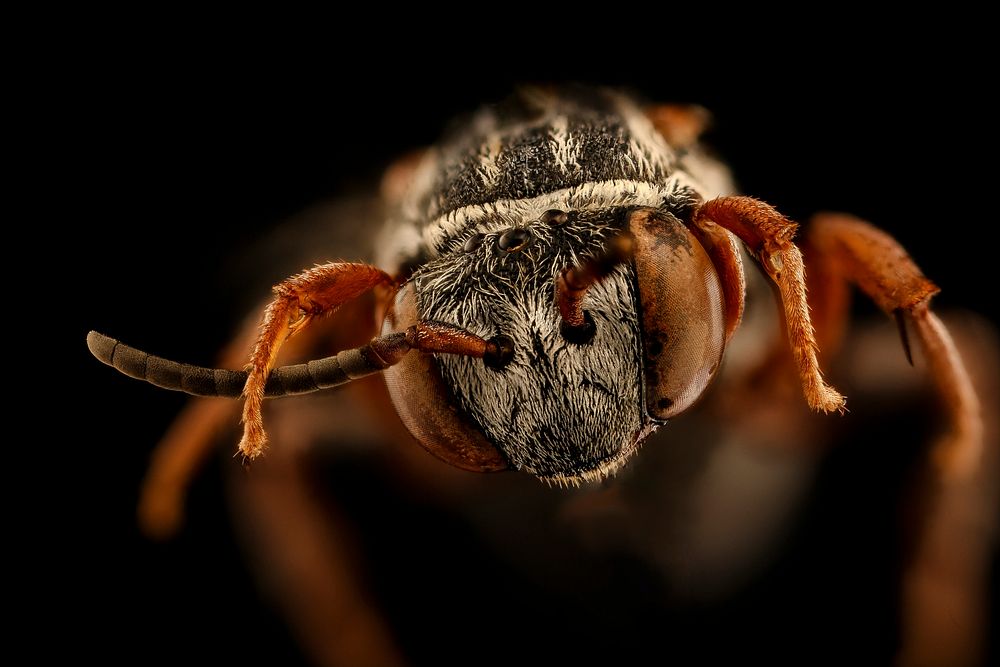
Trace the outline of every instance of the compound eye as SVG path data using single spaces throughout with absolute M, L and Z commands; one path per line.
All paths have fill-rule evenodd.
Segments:
M 525 228 L 512 228 L 504 232 L 499 238 L 497 244 L 500 249 L 510 253 L 516 252 L 522 250 L 529 242 L 531 238 L 531 234 L 529 230 Z
M 704 392 L 718 369 L 725 346 L 725 307 L 720 279 L 707 253 L 693 235 L 672 215 L 651 209 L 639 209 L 630 214 L 628 225 L 636 243 L 635 266 L 642 309 L 643 358 L 646 412 L 651 417 L 661 420 L 670 419 L 690 408 Z
M 492 471 L 505 469 L 509 466 L 496 447 L 488 441 L 477 424 L 470 419 L 452 391 L 443 379 L 435 355 L 414 351 L 404 355 L 403 360 L 383 371 L 392 402 L 403 423 L 420 444 L 432 454 L 456 467 L 476 471 Z M 410 282 L 400 288 L 383 324 L 382 334 L 403 330 L 419 321 L 414 283 Z M 498 363 L 505 359 L 505 343 L 498 340 Z M 510 353 L 513 357 L 513 342 L 508 337 Z

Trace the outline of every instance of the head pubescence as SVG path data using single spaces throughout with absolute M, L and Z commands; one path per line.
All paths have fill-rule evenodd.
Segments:
M 594 326 L 593 337 L 581 342 L 565 335 L 555 294 L 559 273 L 602 253 L 610 240 L 627 229 L 630 212 L 642 207 L 656 210 L 682 244 L 666 250 L 681 255 L 701 252 L 694 261 L 706 264 L 704 252 L 680 222 L 703 196 L 689 176 L 677 168 L 678 158 L 631 100 L 607 90 L 568 94 L 536 92 L 518 97 L 516 104 L 484 110 L 450 140 L 428 154 L 390 230 L 394 242 L 383 246 L 383 261 L 388 265 L 404 257 L 417 266 L 399 295 L 413 301 L 415 318 L 457 325 L 488 340 L 504 335 L 514 342 L 514 355 L 499 369 L 479 359 L 437 356 L 434 362 L 448 395 L 448 403 L 469 425 L 450 428 L 449 447 L 463 439 L 458 433 L 480 432 L 513 467 L 562 484 L 602 478 L 614 472 L 662 419 L 650 415 L 645 405 L 650 376 L 642 313 L 644 300 L 635 261 L 620 263 L 588 290 L 581 305 Z M 390 371 L 388 379 L 398 409 L 406 399 Z M 403 418 L 421 440 L 412 423 L 424 418 L 412 414 Z
M 474 233 L 463 246 L 426 264 L 412 279 L 422 320 L 457 322 L 470 331 L 489 339 L 502 334 L 514 342 L 514 356 L 500 369 L 461 359 L 439 359 L 441 374 L 459 404 L 514 466 L 544 477 L 572 477 L 592 471 L 612 470 L 636 443 L 643 426 L 640 391 L 641 351 L 634 272 L 627 264 L 618 267 L 588 293 L 587 310 L 596 328 L 593 340 L 581 345 L 569 341 L 560 332 L 561 319 L 555 301 L 554 280 L 563 269 L 601 251 L 608 239 L 618 233 L 623 210 L 607 209 L 590 213 L 568 212 L 562 224 L 553 225 L 542 217 L 493 231 Z

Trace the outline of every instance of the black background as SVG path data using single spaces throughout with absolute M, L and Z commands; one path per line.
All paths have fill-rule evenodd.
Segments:
M 230 532 L 217 464 L 194 485 L 188 529 L 172 544 L 149 544 L 138 534 L 133 517 L 136 495 L 149 451 L 182 403 L 180 396 L 120 390 L 125 380 L 88 358 L 82 339 L 92 327 L 132 341 L 140 331 L 145 346 L 193 362 L 209 364 L 251 296 L 239 293 L 225 273 L 226 261 L 277 222 L 318 200 L 355 191 L 375 178 L 387 163 L 406 150 L 431 143 L 450 117 L 502 96 L 518 81 L 571 80 L 629 86 L 652 100 L 694 101 L 712 109 L 717 122 L 709 140 L 731 165 L 744 192 L 767 200 L 798 220 L 824 208 L 854 212 L 893 233 L 943 289 L 937 304 L 983 311 L 997 321 L 991 271 L 995 251 L 979 231 L 993 224 L 992 112 L 984 101 L 984 62 L 974 50 L 938 52 L 931 41 L 917 40 L 885 57 L 878 39 L 805 41 L 762 57 L 743 45 L 712 67 L 696 50 L 598 55 L 539 64 L 532 54 L 551 50 L 551 40 L 541 38 L 520 62 L 464 75 L 452 64 L 477 50 L 413 51 L 390 66 L 367 64 L 365 50 L 253 57 L 236 52 L 191 53 L 181 42 L 157 42 L 154 48 L 136 40 L 93 43 L 69 53 L 39 87 L 30 168 L 42 176 L 44 194 L 24 225 L 40 235 L 41 258 L 59 274 L 36 307 L 56 313 L 59 353 L 72 361 L 70 388 L 44 395 L 55 404 L 55 438 L 42 452 L 53 479 L 35 489 L 33 502 L 52 511 L 30 526 L 57 546 L 42 550 L 60 562 L 38 577 L 28 616 L 43 623 L 57 617 L 61 640 L 37 645 L 42 654 L 65 650 L 143 664 L 155 656 L 256 662 L 301 660 L 281 619 L 260 601 Z M 130 423 L 128 442 L 103 439 L 109 418 Z M 819 601 L 801 613 L 828 621 L 834 614 Z M 101 400 L 109 390 L 121 401 L 113 406 Z M 111 612 L 93 613 L 98 602 Z M 47 219 L 59 215 L 61 230 Z

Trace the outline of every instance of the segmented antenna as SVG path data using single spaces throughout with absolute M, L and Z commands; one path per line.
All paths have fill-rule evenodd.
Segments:
M 632 258 L 633 239 L 625 233 L 611 239 L 602 253 L 577 266 L 571 266 L 564 269 L 556 280 L 556 301 L 562 320 L 561 332 L 563 336 L 572 342 L 581 343 L 589 342 L 596 330 L 592 320 L 582 307 L 582 303 L 589 289 L 609 275 L 614 268 Z
M 242 393 L 248 374 L 245 370 L 212 369 L 173 361 L 149 354 L 92 330 L 87 337 L 88 348 L 97 359 L 129 376 L 168 390 L 180 391 L 197 396 L 238 398 Z M 265 396 L 272 398 L 306 393 L 338 386 L 382 370 L 388 366 L 374 355 L 369 344 L 360 348 L 344 351 L 332 356 L 299 364 L 276 368 L 270 373 L 265 389 Z
M 265 396 L 271 398 L 302 394 L 335 387 L 381 371 L 397 362 L 412 349 L 477 357 L 499 354 L 497 344 L 450 325 L 430 322 L 411 326 L 404 332 L 391 333 L 374 339 L 362 347 L 343 351 L 333 356 L 305 363 L 275 368 L 270 372 L 265 388 Z M 165 389 L 179 391 L 198 396 L 237 398 L 242 394 L 248 375 L 246 370 L 213 369 L 181 363 L 146 353 L 92 330 L 87 337 L 88 348 L 97 359 L 127 375 Z

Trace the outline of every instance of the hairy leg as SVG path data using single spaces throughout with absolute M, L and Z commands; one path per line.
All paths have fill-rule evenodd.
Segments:
M 244 403 L 243 413 L 244 431 L 238 450 L 251 460 L 263 452 L 267 440 L 263 425 L 261 410 L 267 378 L 282 345 L 286 339 L 304 328 L 317 317 L 334 312 L 343 304 L 378 286 L 390 286 L 395 283 L 388 274 L 370 265 L 357 263 L 330 263 L 315 267 L 283 281 L 274 287 L 275 298 L 267 307 L 260 328 L 259 335 L 247 367 L 249 373 L 243 393 Z
M 349 665 L 403 665 L 405 661 L 388 626 L 364 581 L 364 563 L 359 561 L 359 545 L 349 520 L 315 487 L 316 481 L 310 474 L 310 452 L 314 451 L 310 425 L 299 422 L 294 406 L 281 406 L 277 412 L 292 412 L 287 416 L 276 415 L 283 445 L 253 470 L 253 475 L 237 475 L 238 483 L 231 485 L 243 535 L 248 539 L 262 584 L 283 611 L 305 652 L 319 665 L 330 666 Z M 343 420 L 351 419 L 350 402 L 339 401 L 334 408 Z
M 230 399 L 195 397 L 190 400 L 153 450 L 148 470 L 141 489 L 138 510 L 138 519 L 143 532 L 152 538 L 165 539 L 175 535 L 183 520 L 185 495 L 192 480 L 218 443 L 218 438 L 229 428 L 231 416 L 238 412 L 238 404 Z M 368 326 L 334 328 L 325 323 L 309 328 L 307 335 L 296 336 L 291 351 L 287 345 L 283 354 L 296 359 L 314 357 L 315 348 L 322 350 L 350 348 L 360 345 L 373 333 Z M 233 340 L 219 356 L 218 364 L 223 368 L 237 368 L 249 356 L 258 335 L 257 315 L 246 320 Z M 365 322 L 372 309 L 371 299 L 360 299 L 343 308 L 340 317 Z
M 924 276 L 905 250 L 890 236 L 867 223 L 848 215 L 827 213 L 814 217 L 809 232 L 809 244 L 813 247 L 822 272 L 828 277 L 826 290 L 835 295 L 838 288 L 833 281 L 854 283 L 886 313 L 897 318 L 906 352 L 909 357 L 908 329 L 913 331 L 926 357 L 930 376 L 948 417 L 950 431 L 935 447 L 933 456 L 939 468 L 947 474 L 966 474 L 976 465 L 982 446 L 982 425 L 979 402 L 968 373 L 946 327 L 930 309 L 929 301 L 940 289 Z M 833 296 L 821 303 L 823 317 L 835 337 L 845 318 L 846 300 Z
M 149 537 L 165 539 L 175 535 L 183 520 L 184 500 L 191 481 L 212 450 L 216 437 L 236 409 L 236 404 L 231 399 L 198 397 L 190 399 L 153 451 L 148 469 L 141 488 L 137 513 L 140 526 Z M 246 358 L 252 347 L 257 327 L 251 322 L 247 322 L 236 337 L 223 351 L 218 361 L 222 368 L 235 368 Z
M 814 409 L 827 412 L 844 409 L 845 399 L 823 379 L 817 356 L 818 347 L 806 297 L 805 274 L 801 252 L 792 241 L 798 226 L 780 214 L 772 206 L 748 197 L 722 197 L 704 203 L 696 209 L 692 216 L 692 224 L 709 234 L 718 234 L 716 225 L 730 231 L 743 241 L 779 289 L 789 340 L 807 403 Z

